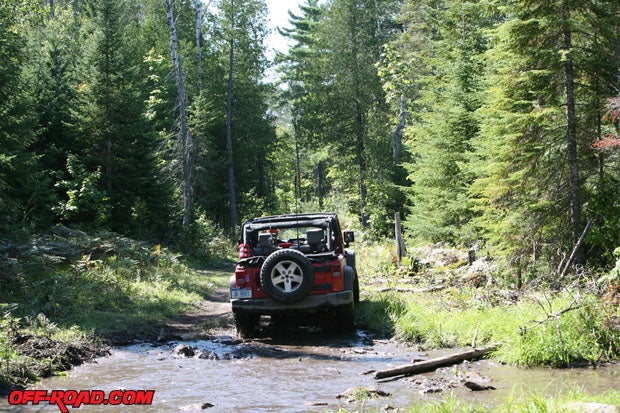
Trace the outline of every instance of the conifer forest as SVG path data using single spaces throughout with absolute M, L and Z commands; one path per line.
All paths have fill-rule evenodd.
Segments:
M 188 250 L 209 229 L 234 236 L 241 222 L 254 216 L 332 210 L 347 216 L 367 240 L 393 238 L 395 212 L 402 214 L 404 235 L 409 245 L 440 243 L 482 251 L 531 278 L 564 265 L 572 271 L 607 271 L 615 265 L 614 251 L 620 244 L 620 4 L 617 0 L 306 0 L 279 32 L 289 40 L 289 51 L 269 54 L 267 8 L 264 0 L 2 0 L 0 7 L 0 239 L 15 239 L 47 231 L 59 224 L 88 231 L 103 230 Z

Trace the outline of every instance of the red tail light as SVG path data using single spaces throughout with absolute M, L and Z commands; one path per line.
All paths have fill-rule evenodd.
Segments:
M 247 244 L 239 244 L 239 258 L 241 259 L 250 257 L 250 246 Z

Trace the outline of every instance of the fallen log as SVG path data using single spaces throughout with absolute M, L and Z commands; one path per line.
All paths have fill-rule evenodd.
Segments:
M 393 287 L 389 287 L 381 288 L 374 291 L 378 292 L 388 292 L 393 291 L 401 293 L 424 293 L 438 291 L 444 289 L 446 286 L 443 284 L 439 284 L 439 285 L 421 288 L 411 288 Z
M 419 374 L 436 370 L 438 368 L 456 364 L 466 360 L 472 360 L 480 358 L 493 351 L 499 347 L 499 343 L 491 346 L 477 349 L 473 349 L 450 355 L 440 357 L 412 364 L 405 365 L 386 370 L 378 371 L 374 374 L 374 379 L 380 379 L 402 375 L 408 375 Z

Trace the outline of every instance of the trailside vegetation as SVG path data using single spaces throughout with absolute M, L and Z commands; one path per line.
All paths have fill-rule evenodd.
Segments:
M 361 268 L 372 269 L 374 276 L 361 277 L 362 287 L 362 302 L 356 314 L 356 323 L 380 335 L 394 336 L 425 349 L 499 345 L 491 356 L 498 361 L 518 365 L 544 365 L 563 367 L 584 364 L 594 366 L 620 357 L 620 318 L 617 283 L 609 280 L 618 278 L 618 267 L 602 278 L 576 281 L 561 291 L 554 290 L 549 280 L 540 280 L 539 284 L 520 289 L 501 287 L 502 269 L 497 262 L 482 258 L 468 266 L 466 251 L 440 245 L 416 249 L 414 255 L 420 258 L 396 270 L 389 253 L 393 249 L 388 246 L 374 245 L 366 248 L 359 258 Z
M 108 345 L 157 340 L 166 322 L 182 313 L 228 281 L 229 271 L 209 270 L 210 277 L 204 270 L 205 264 L 212 268 L 230 262 L 230 257 L 224 254 L 234 250 L 228 239 L 221 234 L 211 234 L 211 240 L 202 253 L 200 261 L 190 260 L 162 245 L 135 241 L 107 231 L 91 235 L 58 225 L 49 235 L 33 238 L 22 243 L 0 242 L 0 253 L 4 257 L 0 262 L 0 297 L 7 301 L 0 302 L 0 393 L 50 375 L 105 354 Z
M 616 249 L 620 244 L 620 121 L 618 71 L 620 67 L 620 3 L 616 0 L 496 0 L 306 0 L 281 30 L 291 45 L 269 62 L 265 0 L 171 1 L 3 0 L 0 10 L 0 305 L 7 328 L 0 330 L 3 361 L 13 361 L 14 326 L 77 324 L 85 331 L 112 332 L 110 320 L 120 318 L 125 329 L 179 311 L 207 288 L 169 250 L 201 263 L 223 260 L 242 220 L 261 215 L 322 210 L 336 210 L 355 230 L 367 258 L 360 267 L 360 274 L 384 274 L 387 291 L 368 290 L 358 322 L 427 346 L 464 345 L 475 331 L 479 340 L 504 342 L 496 356 L 508 362 L 564 365 L 583 360 L 593 363 L 618 356 L 619 282 Z M 427 268 L 412 246 L 439 245 L 475 254 L 488 269 L 460 283 L 452 278 L 463 270 L 459 260 Z M 393 237 L 395 212 L 401 213 L 410 254 L 400 269 L 385 239 Z M 65 260 L 56 250 L 56 235 L 72 240 L 63 246 L 80 255 Z M 84 250 L 77 232 L 107 235 Z M 66 227 L 70 238 L 53 232 Z M 394 295 L 390 288 L 414 291 Z M 51 236 L 52 246 L 37 243 Z

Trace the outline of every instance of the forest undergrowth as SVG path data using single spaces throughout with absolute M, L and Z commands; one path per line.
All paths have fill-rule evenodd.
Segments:
M 362 303 L 357 314 L 358 323 L 380 334 L 391 336 L 426 349 L 492 344 L 502 344 L 492 357 L 499 361 L 519 365 L 545 365 L 560 367 L 583 364 L 595 365 L 620 357 L 620 317 L 617 269 L 606 275 L 582 275 L 569 280 L 559 289 L 551 273 L 544 282 L 544 277 L 539 277 L 517 288 L 506 275 L 506 269 L 484 256 L 468 265 L 468 252 L 439 244 L 415 249 L 403 262 L 401 267 L 397 268 L 392 245 L 384 244 L 362 249 L 361 263 L 364 273 L 362 277 Z
M 100 233 L 92 235 L 58 225 L 50 234 L 20 241 L 0 240 L 0 394 L 33 381 L 59 372 L 108 352 L 108 345 L 154 340 L 165 321 L 179 315 L 200 301 L 216 288 L 211 278 L 202 276 L 202 270 L 231 263 L 229 254 L 235 250 L 225 237 L 211 236 L 208 242 L 197 243 L 195 248 L 201 248 L 200 255 L 185 256 L 161 245 L 137 241 L 111 233 Z

